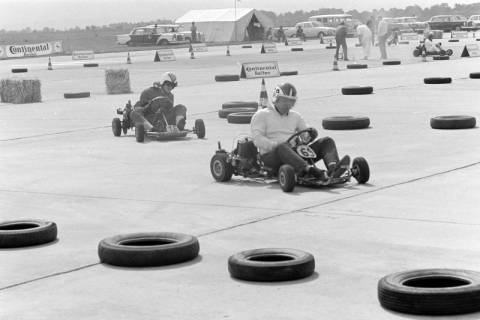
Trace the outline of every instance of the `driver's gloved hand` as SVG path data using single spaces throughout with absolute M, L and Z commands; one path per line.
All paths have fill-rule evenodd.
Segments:
M 318 137 L 318 132 L 315 128 L 311 127 L 312 128 L 308 128 L 308 132 L 310 136 L 312 142 L 313 141 Z

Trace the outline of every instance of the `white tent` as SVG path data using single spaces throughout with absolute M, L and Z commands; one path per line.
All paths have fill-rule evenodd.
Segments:
M 225 9 L 191 10 L 174 22 L 177 24 L 181 24 L 189 29 L 193 21 L 197 27 L 197 31 L 205 33 L 205 41 L 210 42 L 240 41 L 247 40 L 261 40 L 265 31 L 270 27 L 273 27 L 273 22 L 265 15 L 251 8 L 229 8 Z

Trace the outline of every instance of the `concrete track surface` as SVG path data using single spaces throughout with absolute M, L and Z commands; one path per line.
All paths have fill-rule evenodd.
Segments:
M 261 55 L 259 43 L 248 49 L 232 45 L 230 57 L 225 56 L 225 47 L 211 47 L 191 60 L 186 49 L 175 50 L 177 61 L 153 63 L 154 51 L 134 52 L 129 66 L 124 53 L 96 55 L 100 68 L 84 68 L 66 56 L 53 59 L 54 71 L 47 71 L 47 58 L 0 61 L 1 77 L 38 78 L 42 83 L 43 103 L 16 105 L 0 103 L 0 220 L 32 218 L 56 221 L 59 231 L 57 242 L 37 247 L 0 250 L 0 319 L 369 319 L 424 319 L 383 310 L 377 299 L 377 281 L 386 274 L 416 268 L 455 268 L 480 270 L 480 199 L 480 130 L 432 130 L 428 123 L 432 116 L 463 114 L 479 117 L 480 81 L 467 78 L 470 72 L 480 72 L 479 58 L 459 58 L 465 40 L 451 44 L 455 53 L 451 60 L 422 62 L 411 55 L 414 44 L 388 48 L 392 58 L 403 60 L 400 66 L 382 66 L 376 46 L 365 70 L 345 70 L 345 62 L 340 61 L 341 72 L 331 72 L 333 51 L 311 40 L 301 53 L 279 44 L 279 53 Z M 244 180 L 238 177 L 227 183 L 214 182 L 208 165 L 219 140 L 229 151 L 237 134 L 249 132 L 249 126 L 229 124 L 216 115 L 223 102 L 235 100 L 259 100 L 260 78 L 232 82 L 214 82 L 215 74 L 240 72 L 240 62 L 278 60 L 281 71 L 298 70 L 299 76 L 266 79 L 269 97 L 276 82 L 291 81 L 300 93 L 296 108 L 321 135 L 334 137 L 341 155 L 364 156 L 370 163 L 371 179 L 365 186 L 353 182 L 341 187 L 317 189 L 298 187 L 290 194 L 283 193 L 278 184 Z M 176 71 L 180 85 L 175 91 L 176 102 L 188 106 L 187 126 L 192 126 L 195 118 L 205 119 L 206 140 L 190 136 L 183 140 L 135 142 L 133 132 L 116 139 L 109 128 L 116 109 L 130 99 L 135 102 L 143 88 L 147 87 L 165 71 Z M 113 267 L 99 263 L 96 246 L 101 239 L 120 233 L 168 231 L 197 235 L 200 243 L 200 256 L 192 262 L 165 267 L 134 269 Z M 234 280 L 228 275 L 227 258 L 238 251 L 268 247 L 297 248 L 314 254 L 317 263 L 314 276 L 297 282 L 257 283 Z M 326 131 L 321 128 L 322 118 L 338 115 L 368 116 L 372 120 L 370 129 L 355 131 Z M 129 68 L 133 94 L 106 95 L 103 70 L 107 68 Z M 373 85 L 375 94 L 363 96 L 341 96 L 341 87 L 351 85 Z M 452 84 L 424 85 L 423 77 L 452 76 Z M 91 98 L 64 100 L 63 92 L 91 91 Z M 27 74 L 10 74 L 13 64 L 29 67 Z M 361 48 L 351 48 L 350 57 L 361 57 Z M 479 319 L 479 313 L 454 318 Z

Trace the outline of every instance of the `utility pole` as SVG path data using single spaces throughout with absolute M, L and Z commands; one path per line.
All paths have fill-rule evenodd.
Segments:
M 236 4 L 237 0 L 233 0 L 234 2 L 234 41 L 237 42 L 237 32 L 236 15 Z

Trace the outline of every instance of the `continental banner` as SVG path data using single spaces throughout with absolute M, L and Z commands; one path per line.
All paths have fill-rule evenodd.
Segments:
M 0 46 L 0 59 L 15 58 L 36 56 L 40 56 L 51 55 L 57 53 L 62 53 L 63 51 L 62 41 L 53 41 L 51 42 L 40 43 L 34 44 L 10 45 L 4 45 Z
M 242 63 L 241 78 L 251 78 L 276 77 L 280 76 L 280 73 L 277 61 L 272 61 L 270 62 L 260 62 Z

